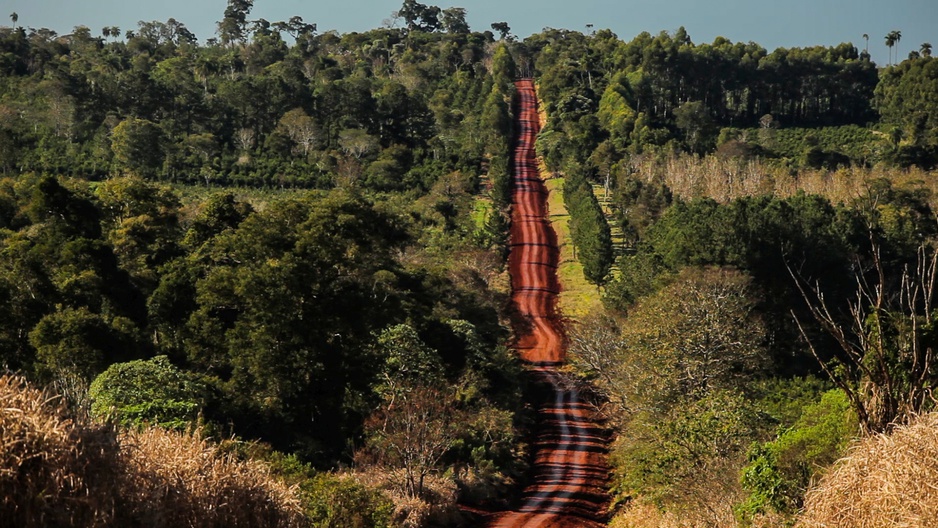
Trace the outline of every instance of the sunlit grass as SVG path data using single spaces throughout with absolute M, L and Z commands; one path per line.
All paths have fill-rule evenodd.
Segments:
M 562 289 L 559 299 L 559 309 L 564 316 L 575 319 L 585 315 L 601 302 L 598 288 L 587 281 L 583 274 L 583 267 L 574 257 L 574 250 L 570 235 L 569 222 L 569 216 L 563 202 L 562 190 L 564 181 L 563 177 L 553 177 L 546 180 L 546 186 L 549 192 L 548 203 L 550 221 L 557 235 L 557 241 L 560 251 L 560 261 L 558 271 L 558 276 Z

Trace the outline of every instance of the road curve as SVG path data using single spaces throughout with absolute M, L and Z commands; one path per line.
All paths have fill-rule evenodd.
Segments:
M 559 251 L 555 234 L 548 218 L 546 189 L 539 173 L 534 146 L 539 127 L 536 96 L 532 79 L 517 81 L 516 129 L 518 135 L 513 155 L 512 198 L 509 267 L 512 283 L 512 298 L 519 316 L 515 330 L 517 339 L 515 347 L 533 380 L 548 396 L 539 408 L 534 462 L 530 481 L 515 511 L 494 515 L 486 526 L 495 528 L 576 527 L 601 526 L 602 510 L 607 501 L 605 486 L 608 475 L 606 438 L 602 427 L 595 421 L 590 406 L 581 401 L 577 391 L 558 370 L 566 356 L 561 320 L 557 313 L 556 306 L 560 286 L 556 272 L 559 262 Z

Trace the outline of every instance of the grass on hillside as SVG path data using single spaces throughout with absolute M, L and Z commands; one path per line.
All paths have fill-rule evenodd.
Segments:
M 576 319 L 586 315 L 601 303 L 599 289 L 585 279 L 582 266 L 574 257 L 574 250 L 570 235 L 569 222 L 569 215 L 564 205 L 562 192 L 564 181 L 563 177 L 554 177 L 546 180 L 545 184 L 549 192 L 548 200 L 549 218 L 556 233 L 560 254 L 558 276 L 562 289 L 558 302 L 560 311 L 565 317 Z

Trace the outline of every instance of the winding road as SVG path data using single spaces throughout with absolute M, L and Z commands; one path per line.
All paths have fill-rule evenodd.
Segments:
M 518 337 L 515 347 L 533 380 L 546 396 L 539 409 L 534 463 L 530 481 L 515 511 L 502 513 L 492 517 L 487 526 L 496 528 L 575 527 L 601 526 L 602 510 L 607 501 L 605 486 L 608 475 L 606 440 L 603 429 L 595 420 L 590 406 L 580 400 L 578 392 L 557 369 L 564 363 L 565 351 L 562 324 L 556 308 L 560 287 L 556 272 L 559 262 L 559 252 L 555 233 L 548 219 L 547 192 L 539 172 L 533 143 L 539 130 L 536 94 L 532 80 L 524 79 L 517 82 L 516 126 L 518 134 L 513 157 L 512 198 L 509 268 L 512 281 L 512 297 L 518 316 L 515 330 Z

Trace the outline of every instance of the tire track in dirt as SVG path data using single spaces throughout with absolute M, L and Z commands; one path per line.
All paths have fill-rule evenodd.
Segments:
M 558 370 L 566 357 L 561 319 L 557 313 L 557 301 L 560 288 L 556 272 L 559 262 L 559 252 L 555 233 L 549 222 L 547 207 L 547 192 L 539 173 L 534 147 L 534 142 L 539 129 L 536 97 L 532 80 L 524 79 L 516 83 L 518 97 L 516 109 L 517 141 L 514 149 L 512 183 L 512 210 L 509 269 L 512 280 L 512 298 L 519 316 L 516 328 L 517 341 L 515 347 L 534 383 L 550 396 L 542 403 L 538 412 L 538 428 L 531 479 L 516 510 L 494 515 L 486 525 L 495 528 L 519 528 L 601 526 L 602 510 L 608 499 L 605 490 L 608 475 L 606 438 L 589 405 L 581 401 L 579 393 Z

